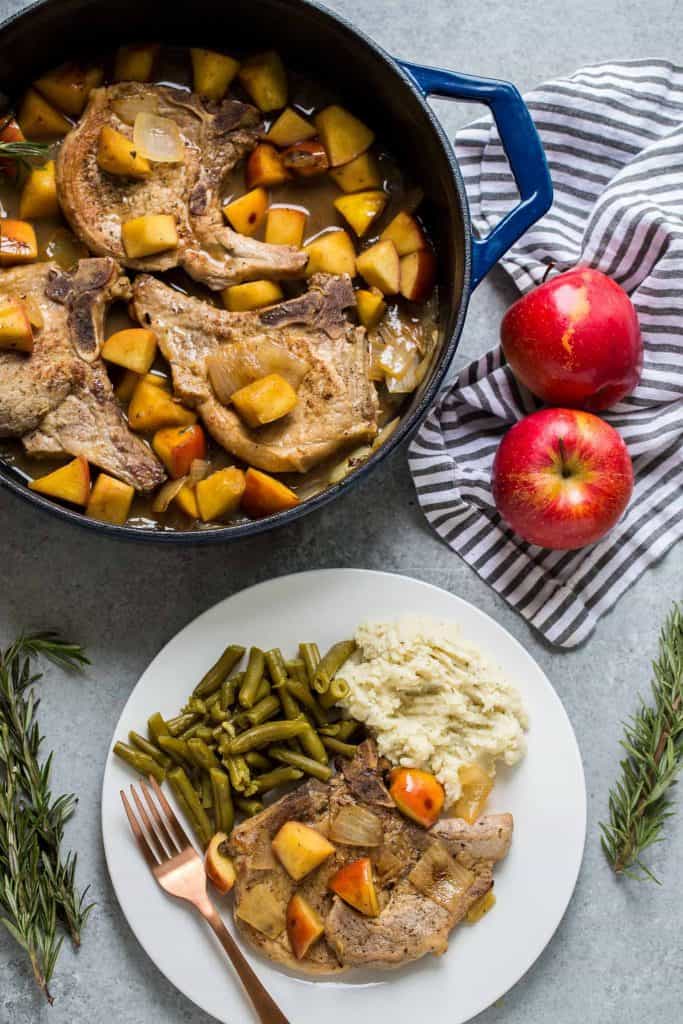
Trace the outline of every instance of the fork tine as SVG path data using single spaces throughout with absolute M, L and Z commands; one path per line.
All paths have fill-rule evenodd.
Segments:
M 149 781 L 165 814 L 173 827 L 181 848 L 192 846 L 191 841 L 182 827 L 161 789 L 157 781 L 153 776 L 149 776 Z
M 140 797 L 134 785 L 131 785 L 130 790 L 134 800 L 140 817 L 147 831 L 147 838 L 151 840 L 151 844 L 159 861 L 163 862 L 171 857 L 175 854 L 175 847 L 171 846 L 169 851 L 166 846 L 164 833 L 159 834 L 159 832 L 154 826 Z M 144 793 L 144 782 L 140 783 Z
M 144 857 L 149 867 L 152 872 L 159 865 L 148 843 L 123 790 L 121 790 L 120 794 L 129 823 L 140 850 Z
M 182 846 L 174 835 L 172 829 L 160 813 L 154 800 L 145 782 L 141 782 L 140 786 L 153 818 L 158 831 L 160 832 L 165 844 L 169 848 L 171 857 L 177 852 L 181 852 Z

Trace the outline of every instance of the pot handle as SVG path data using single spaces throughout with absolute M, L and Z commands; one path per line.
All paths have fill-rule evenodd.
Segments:
M 479 102 L 488 106 L 491 110 L 520 195 L 520 202 L 482 239 L 472 237 L 472 264 L 471 287 L 476 287 L 491 268 L 524 232 L 551 207 L 553 196 L 552 184 L 542 144 L 527 107 L 515 86 L 508 82 L 471 76 L 447 70 L 398 61 L 399 66 L 413 79 L 424 97 L 431 95 Z

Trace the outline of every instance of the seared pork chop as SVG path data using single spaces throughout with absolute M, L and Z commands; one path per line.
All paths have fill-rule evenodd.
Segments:
M 42 319 L 42 326 L 34 330 L 34 349 L 30 355 L 0 351 L 0 437 L 20 437 L 28 454 L 36 456 L 82 455 L 96 465 L 143 492 L 151 490 L 164 479 L 164 471 L 149 447 L 129 430 L 117 403 L 105 368 L 99 357 L 106 306 L 113 300 L 130 296 L 130 283 L 113 259 L 81 259 L 76 270 L 68 273 L 49 263 L 37 263 L 0 272 L 0 297 L 30 300 Z
M 474 903 L 493 886 L 492 866 L 507 855 L 514 825 L 510 814 L 484 816 L 472 826 L 460 819 L 445 819 L 428 831 L 408 821 L 398 812 L 385 787 L 373 742 L 362 743 L 354 762 L 343 762 L 341 771 L 326 785 L 312 779 L 232 831 L 230 847 L 237 873 L 235 893 L 235 919 L 242 934 L 268 957 L 289 967 L 312 974 L 338 973 L 353 966 L 394 967 L 431 953 L 444 953 L 450 933 Z M 334 844 L 337 852 L 298 884 L 293 881 L 272 855 L 271 840 L 287 820 L 301 821 L 323 832 Z M 342 865 L 362 857 L 370 857 L 381 910 L 378 917 L 365 917 L 328 890 L 328 880 Z M 304 961 L 296 960 L 284 929 L 285 908 L 294 891 L 299 891 L 324 919 L 325 935 L 311 947 Z M 361 805 L 381 822 L 383 838 L 381 845 L 368 848 L 335 843 L 332 823 L 342 807 Z M 275 937 L 267 936 L 239 917 L 241 902 L 256 886 L 265 897 L 274 898 L 282 909 L 282 931 Z M 458 889 L 443 884 L 454 871 L 466 880 Z
M 226 449 L 253 466 L 272 472 L 304 471 L 342 447 L 372 439 L 377 431 L 377 395 L 369 376 L 369 355 L 365 329 L 352 325 L 344 311 L 356 302 L 349 277 L 314 275 L 306 294 L 254 312 L 231 313 L 179 292 L 150 276 L 138 276 L 133 287 L 133 308 L 140 323 L 155 329 L 162 352 L 172 366 L 175 393 L 187 404 L 198 411 L 212 436 Z M 298 403 L 291 413 L 279 421 L 251 430 L 232 408 L 219 402 L 208 377 L 207 360 L 224 346 L 241 345 L 247 350 L 264 337 L 282 347 L 310 366 L 298 389 Z
M 222 188 L 227 175 L 257 143 L 260 118 L 254 107 L 231 99 L 216 105 L 179 89 L 135 83 L 124 83 L 94 90 L 79 124 L 65 137 L 57 161 L 58 196 L 64 213 L 75 232 L 94 254 L 112 256 L 125 266 L 156 272 L 179 266 L 214 290 L 250 278 L 282 278 L 301 274 L 308 257 L 295 247 L 265 244 L 232 231 L 225 224 L 221 209 Z M 179 163 L 153 163 L 153 173 L 146 179 L 136 180 L 104 172 L 97 163 L 98 139 L 105 124 L 132 139 L 133 127 L 119 115 L 122 111 L 129 122 L 136 107 L 172 120 L 178 127 L 184 146 L 184 160 Z M 151 214 L 174 215 L 180 243 L 176 249 L 137 259 L 127 258 L 120 231 L 124 221 Z

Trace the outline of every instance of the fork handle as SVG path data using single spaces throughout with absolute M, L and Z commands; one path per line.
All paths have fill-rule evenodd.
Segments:
M 238 975 L 256 1010 L 262 1024 L 289 1024 L 288 1020 L 263 986 L 247 962 L 233 938 L 227 929 L 215 907 L 208 898 L 195 906 L 211 926 L 231 961 Z

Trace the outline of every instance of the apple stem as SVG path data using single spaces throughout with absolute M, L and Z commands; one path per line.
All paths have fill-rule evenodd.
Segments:
M 560 455 L 562 476 L 565 478 L 569 477 L 571 474 L 568 464 L 567 454 L 563 439 L 559 437 L 558 442 L 558 446 Z
M 542 279 L 541 284 L 545 284 L 547 280 L 549 275 L 556 265 L 554 261 L 550 260 L 548 264 Z

